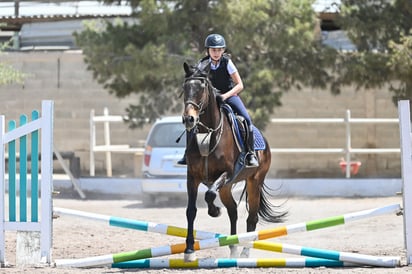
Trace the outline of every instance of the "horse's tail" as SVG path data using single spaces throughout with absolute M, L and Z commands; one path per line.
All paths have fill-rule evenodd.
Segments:
M 278 223 L 283 222 L 288 213 L 288 211 L 284 209 L 284 203 L 283 203 L 279 205 L 275 205 L 268 199 L 276 196 L 269 191 L 275 191 L 271 189 L 264 183 L 263 183 L 260 189 L 260 201 L 258 214 L 259 218 L 259 222 L 261 220 L 265 222 L 276 223 Z

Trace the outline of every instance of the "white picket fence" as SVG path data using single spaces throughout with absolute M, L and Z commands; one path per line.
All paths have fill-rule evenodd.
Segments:
M 22 249 L 29 248 L 27 261 L 37 264 L 44 263 L 51 264 L 52 234 L 52 200 L 53 178 L 53 101 L 42 101 L 41 117 L 32 114 L 32 121 L 21 123 L 28 118 L 24 115 L 20 116 L 21 125 L 6 132 L 5 116 L 0 115 L 0 139 L 1 143 L 0 152 L 0 179 L 1 191 L 0 196 L 1 200 L 0 211 L 0 262 L 2 266 L 6 264 L 5 247 L 5 231 L 17 231 L 17 253 L 19 253 L 19 238 L 23 243 Z M 27 145 L 30 138 L 31 142 L 31 177 L 28 181 L 27 164 Z M 32 152 L 38 151 L 38 143 L 40 143 L 41 163 L 41 173 L 38 169 L 38 163 L 39 155 Z M 39 252 L 35 252 L 37 240 L 33 239 L 39 236 L 40 240 Z M 16 174 L 15 165 L 19 157 L 19 164 L 20 174 Z M 17 258 L 24 261 L 25 252 L 23 249 Z M 28 203 L 27 195 L 29 187 L 31 192 L 30 203 Z M 9 146 L 7 160 L 5 154 L 6 146 Z M 6 175 L 5 162 L 8 161 L 8 172 Z M 18 157 L 16 157 L 18 147 L 20 148 Z M 6 194 L 6 185 L 9 190 Z M 6 213 L 6 207 L 10 210 Z M 39 142 L 37 136 L 41 137 Z M 40 184 L 37 183 L 40 178 Z

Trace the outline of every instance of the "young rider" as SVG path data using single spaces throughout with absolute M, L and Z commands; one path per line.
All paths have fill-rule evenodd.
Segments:
M 220 95 L 224 101 L 230 105 L 234 111 L 236 113 L 244 117 L 248 125 L 249 129 L 246 142 L 247 145 L 246 166 L 255 167 L 259 166 L 259 164 L 254 151 L 254 138 L 251 119 L 241 99 L 238 95 L 243 89 L 243 82 L 236 67 L 227 54 L 225 54 L 226 44 L 224 37 L 219 34 L 209 34 L 205 40 L 205 47 L 207 55 L 199 63 L 207 62 L 211 62 L 210 78 L 214 87 L 220 91 Z M 177 162 L 180 164 L 186 164 L 186 160 L 185 156 Z

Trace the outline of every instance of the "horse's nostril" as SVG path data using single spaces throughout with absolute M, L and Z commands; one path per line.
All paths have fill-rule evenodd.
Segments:
M 193 118 L 195 117 L 191 116 L 189 118 L 189 122 L 193 123 L 195 119 Z

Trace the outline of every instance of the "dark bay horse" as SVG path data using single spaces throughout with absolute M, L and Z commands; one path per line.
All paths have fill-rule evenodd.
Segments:
M 248 210 L 247 227 L 248 232 L 255 230 L 259 217 L 264 221 L 276 223 L 282 222 L 286 212 L 279 210 L 279 206 L 272 205 L 268 199 L 268 190 L 264 182 L 265 177 L 270 167 L 271 161 L 271 151 L 266 139 L 264 139 L 265 148 L 256 152 L 259 160 L 259 167 L 243 168 L 235 175 L 235 164 L 241 152 L 236 144 L 227 115 L 223 113 L 221 106 L 223 102 L 219 98 L 208 77 L 210 65 L 202 69 L 194 68 L 184 62 L 185 78 L 183 86 L 184 106 L 183 121 L 186 127 L 187 145 L 186 149 L 187 169 L 187 189 L 188 201 L 186 215 L 188 221 L 185 255 L 185 261 L 192 261 L 196 259 L 194 252 L 194 222 L 197 212 L 196 203 L 199 184 L 203 182 L 208 188 L 205 197 L 208 207 L 208 214 L 213 217 L 220 216 L 220 208 L 215 205 L 214 201 L 218 193 L 223 204 L 226 208 L 230 219 L 230 235 L 237 234 L 236 225 L 238 217 L 237 204 L 232 195 L 232 187 L 235 183 L 245 180 L 246 201 Z M 231 257 L 237 256 L 235 246 L 230 246 Z M 249 248 L 244 248 L 241 257 L 249 257 Z

